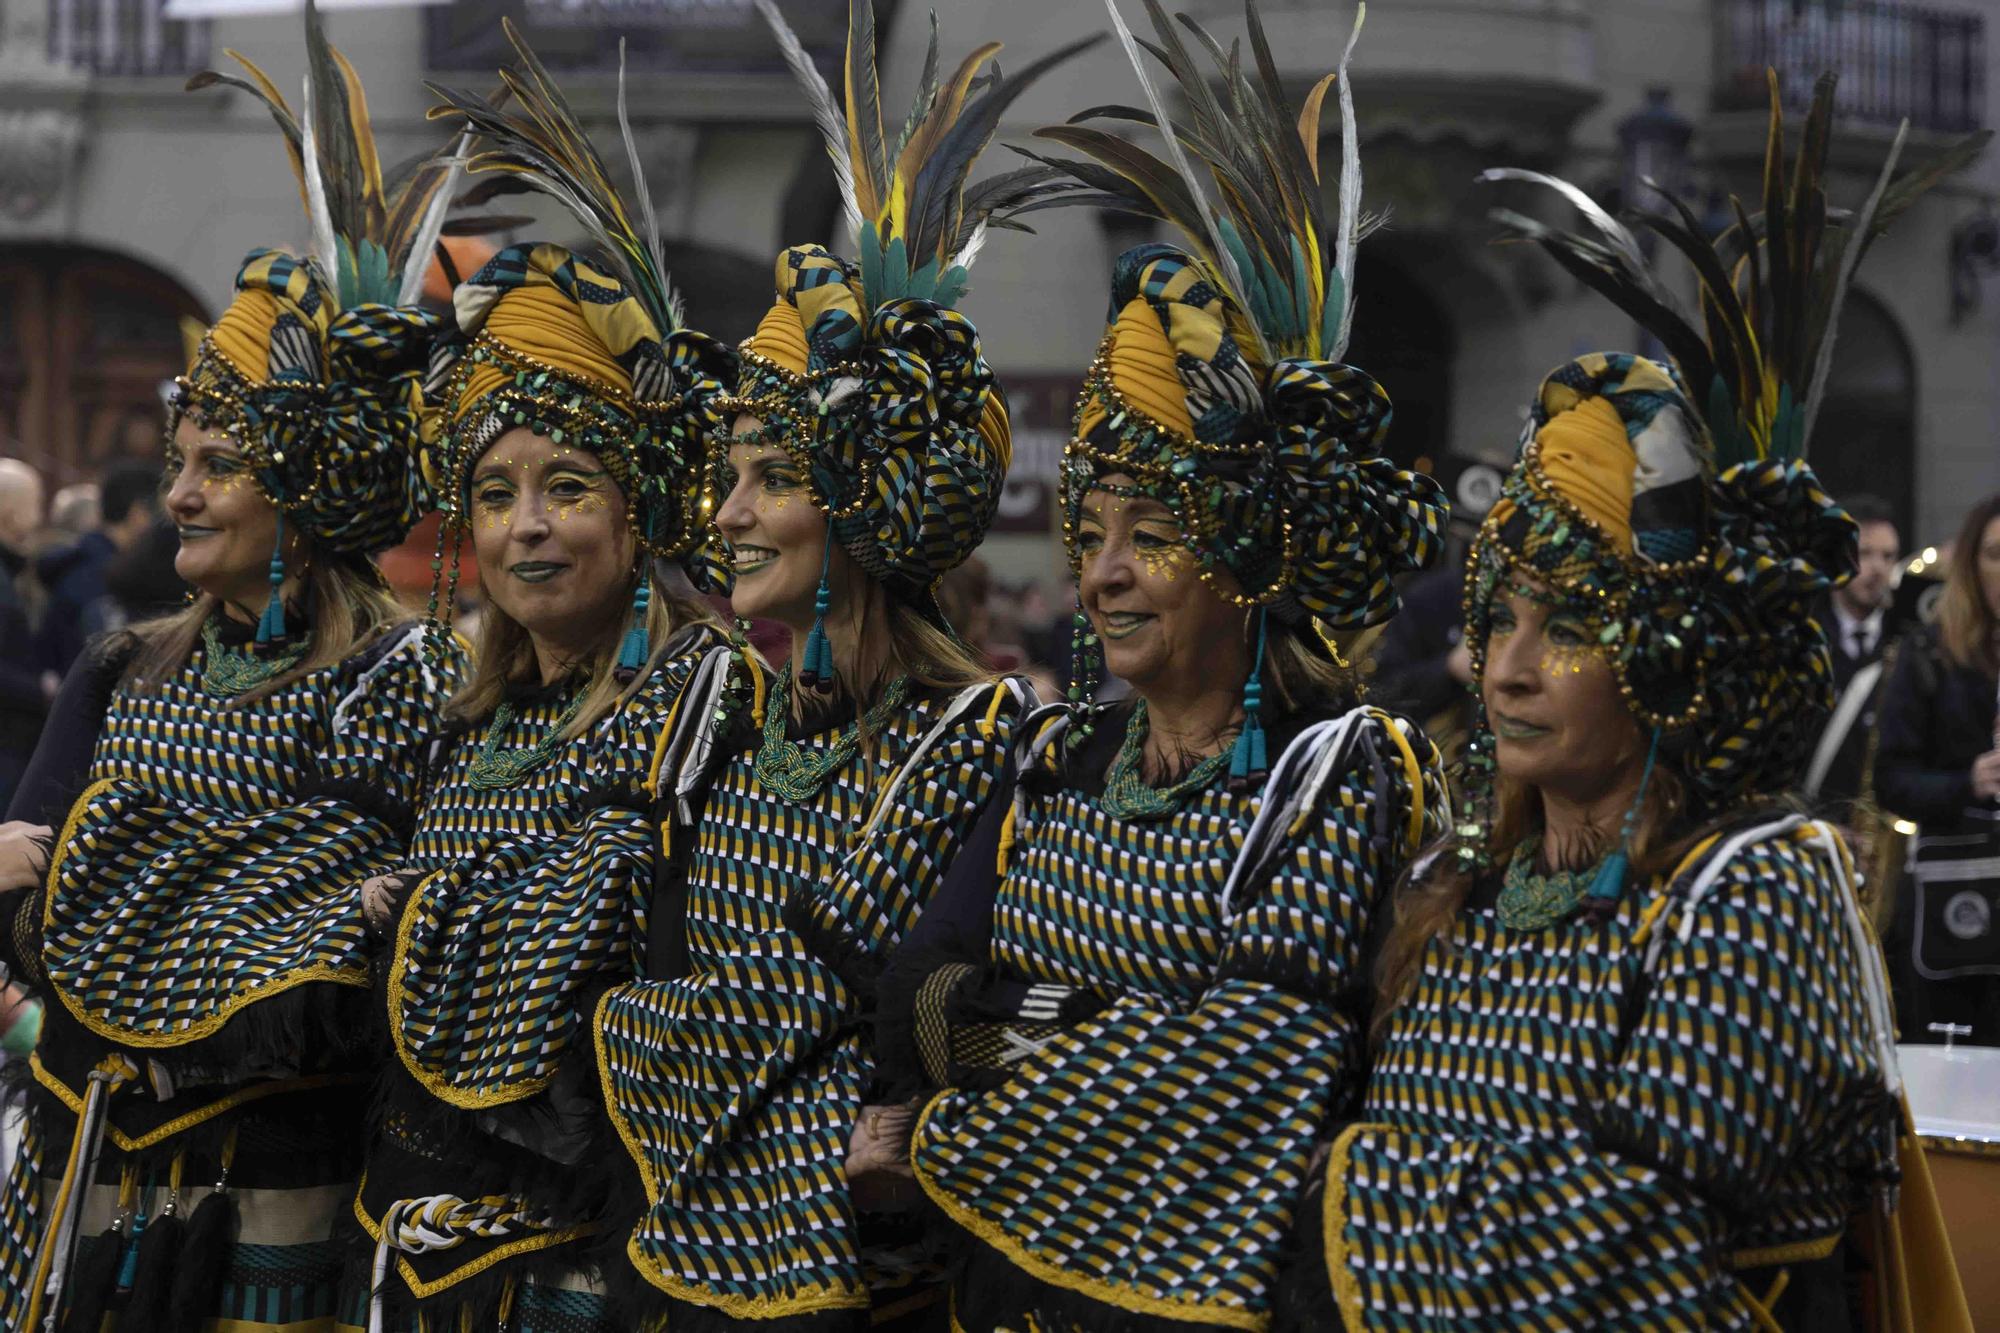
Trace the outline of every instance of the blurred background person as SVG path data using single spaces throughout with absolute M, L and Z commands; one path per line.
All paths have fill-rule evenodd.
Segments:
M 1863 824 L 1852 807 L 1863 794 L 1869 744 L 1876 725 L 1875 705 L 1892 628 L 1887 617 L 1901 555 L 1901 538 L 1890 504 L 1873 494 L 1852 494 L 1840 502 L 1859 527 L 1858 567 L 1852 579 L 1823 598 L 1813 613 L 1829 644 L 1837 699 L 1807 769 L 1802 792 L 1822 814 L 1843 826 L 1858 858 L 1865 862 Z
M 66 544 L 96 529 L 101 518 L 100 487 L 96 481 L 85 481 L 62 487 L 55 492 L 48 505 L 48 522 L 37 543 L 42 551 Z
M 5 807 L 38 740 L 47 709 L 59 680 L 41 667 L 36 657 L 28 583 L 28 551 L 44 519 L 45 488 L 39 471 L 16 458 L 0 459 L 0 809 Z
M 1889 949 L 1904 1042 L 1939 1042 L 1947 1035 L 1985 1045 L 2000 1045 L 2000 835 L 2000 734 L 1996 734 L 1996 690 L 2000 690 L 2000 493 L 1972 507 L 1954 544 L 1935 621 L 1913 631 L 1898 647 L 1879 706 L 1874 790 L 1884 808 L 1918 824 L 1906 893 L 1896 902 Z
M 65 674 L 88 640 L 100 632 L 123 627 L 132 618 L 123 604 L 110 592 L 106 576 L 117 558 L 146 544 L 157 518 L 161 470 L 150 463 L 127 461 L 112 464 L 95 494 L 96 524 L 73 541 L 42 553 L 35 566 L 46 597 L 37 639 L 37 657 L 42 670 Z

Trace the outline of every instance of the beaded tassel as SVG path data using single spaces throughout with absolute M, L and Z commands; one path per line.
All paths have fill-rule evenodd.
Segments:
M 633 595 L 633 621 L 623 639 L 614 674 L 620 684 L 629 683 L 643 668 L 650 655 L 650 648 L 647 621 L 650 598 L 650 578 L 642 574 Z
M 270 596 L 259 622 L 255 640 L 258 646 L 267 646 L 284 639 L 286 631 L 282 594 L 282 586 L 285 575 L 283 556 L 283 512 L 281 508 L 278 512 L 276 541 L 269 567 Z
M 815 594 L 815 617 L 807 640 L 799 682 L 804 688 L 818 690 L 831 688 L 835 675 L 829 643 L 823 623 L 830 606 L 830 588 L 829 583 L 830 555 L 833 539 L 830 525 L 823 553 L 822 573 Z
M 1244 720 L 1232 752 L 1229 781 L 1233 789 L 1241 790 L 1261 781 L 1268 773 L 1266 738 L 1261 718 L 1262 688 L 1261 672 L 1264 658 L 1268 612 L 1259 608 L 1257 642 L 1252 667 L 1245 684 L 1243 694 Z
M 1652 733 L 1648 754 L 1634 801 L 1622 822 L 1619 844 L 1598 870 L 1586 894 L 1585 911 L 1594 920 L 1605 920 L 1615 909 L 1622 894 L 1629 867 L 1629 847 L 1656 760 L 1660 731 L 1656 726 Z

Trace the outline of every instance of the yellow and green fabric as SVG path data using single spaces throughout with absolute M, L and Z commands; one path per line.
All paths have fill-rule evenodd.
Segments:
M 1574 916 L 1530 932 L 1502 925 L 1494 908 L 1498 876 L 1482 877 L 1451 927 L 1429 943 L 1413 993 L 1395 1012 L 1376 1052 L 1363 1108 L 1332 1145 L 1321 1202 L 1329 1286 L 1346 1330 L 1813 1329 L 1854 1326 L 1837 1246 L 1865 1211 L 1881 1209 L 1895 1178 L 1900 1105 L 1888 1011 L 1874 944 L 1854 898 L 1845 850 L 1829 828 L 1795 817 L 1735 824 L 1699 845 L 1677 869 L 1624 896 L 1604 923 Z
M 957 1229 L 965 1256 L 953 1288 L 953 1318 L 965 1331 L 1269 1328 L 1281 1269 L 1299 1230 L 1296 1211 L 1324 1125 L 1353 1101 L 1363 1064 L 1363 1021 L 1349 992 L 1364 983 L 1370 906 L 1420 842 L 1444 830 L 1445 777 L 1431 744 L 1406 721 L 1364 709 L 1343 727 L 1308 716 L 1273 722 L 1282 749 L 1318 721 L 1332 768 L 1276 841 L 1256 840 L 1269 872 L 1237 879 L 1268 793 L 1233 791 L 1220 774 L 1161 817 L 1135 818 L 1106 811 L 1103 775 L 1124 727 L 1101 727 L 1075 750 L 1038 737 L 1019 788 L 988 941 L 956 980 L 940 968 L 917 993 L 915 1028 L 948 1030 L 943 1044 L 999 1071 L 936 1092 L 922 1113 L 911 1156 L 923 1190 Z M 1023 985 L 1014 1041 L 986 1042 L 952 1018 L 954 993 L 992 974 Z M 1063 994 L 1091 996 L 1094 1013 L 1060 1022 Z M 977 1059 L 982 1046 L 1012 1047 L 993 1063 Z M 927 1054 L 933 1078 L 952 1076 Z
M 575 679 L 519 692 L 508 717 L 458 728 L 428 778 L 403 870 L 419 877 L 401 912 L 386 970 L 386 1015 L 395 1064 L 380 1084 L 373 1134 L 353 1213 L 373 1244 L 391 1232 L 383 1327 L 492 1325 L 507 1310 L 517 1333 L 607 1333 L 620 1328 L 601 1291 L 577 1279 L 579 1243 L 595 1235 L 612 1162 L 576 1159 L 562 1123 L 575 1109 L 556 1077 L 575 1040 L 587 1038 L 584 992 L 640 970 L 661 850 L 654 822 L 656 765 L 683 687 L 706 653 L 726 647 L 720 631 L 699 625 L 678 635 L 643 682 L 603 722 L 558 748 L 514 785 L 498 788 L 475 781 L 475 761 L 483 750 L 527 747 L 551 734 L 586 683 Z M 350 1287 L 346 1317 L 366 1328 L 367 1285 Z M 487 1202 L 477 1215 L 439 1207 L 439 1200 Z
M 32 1070 L 31 1118 L 39 1150 L 17 1157 L 0 1217 L 9 1326 L 22 1318 L 55 1213 L 80 1216 L 81 1256 L 132 1240 L 139 1216 L 157 1218 L 179 1184 L 177 1214 L 184 1218 L 223 1181 L 240 1224 L 214 1290 L 189 1294 L 203 1318 L 240 1320 L 237 1327 L 330 1330 L 341 1256 L 331 1231 L 359 1172 L 367 1085 L 376 1063 L 367 1035 L 369 961 L 355 886 L 400 860 L 439 703 L 455 684 L 456 659 L 433 662 L 414 623 L 387 632 L 344 662 L 302 676 L 261 697 L 220 708 L 204 681 L 209 646 L 197 645 L 188 664 L 156 686 L 120 685 L 103 715 L 86 787 L 57 839 L 32 953 L 54 999 Z M 95 1177 L 84 1179 L 69 1150 L 96 1073 L 109 1075 L 102 1148 Z M 218 642 L 245 650 L 251 629 L 226 621 Z
M 938 1295 L 935 1250 L 904 1226 L 879 1231 L 853 1210 L 843 1165 L 874 1066 L 860 997 L 791 924 L 789 905 L 805 893 L 843 922 L 868 924 L 854 932 L 880 964 L 917 920 L 999 784 L 1020 702 L 1013 686 L 999 681 L 958 710 L 949 691 L 914 694 L 804 801 L 786 799 L 759 780 L 756 733 L 711 722 L 717 752 L 698 823 L 673 826 L 674 838 L 687 837 L 683 935 L 688 966 L 677 976 L 650 958 L 647 977 L 610 989 L 594 1012 L 593 1030 L 605 1111 L 642 1188 L 644 1208 L 606 1275 L 629 1288 L 632 1318 L 662 1317 L 670 1327 L 818 1328 Z M 850 719 L 837 716 L 793 723 L 788 740 L 815 759 L 840 743 Z
M 790 247 L 776 261 L 777 300 L 742 347 L 742 382 L 725 409 L 760 417 L 766 438 L 783 445 L 808 477 L 816 504 L 828 515 L 836 538 L 870 576 L 904 600 L 930 610 L 935 583 L 974 552 L 996 513 L 1011 455 L 1011 427 L 1003 392 L 983 356 L 975 327 L 960 313 L 925 297 L 901 296 L 868 308 L 859 269 L 817 245 Z
M 166 426 L 170 439 L 183 418 L 229 435 L 255 469 L 256 482 L 270 500 L 325 548 L 344 555 L 369 556 L 396 544 L 434 504 L 411 452 L 421 421 L 426 360 L 437 319 L 419 308 L 366 303 L 343 308 L 316 265 L 284 250 L 252 251 L 236 274 L 234 299 L 207 333 L 186 373 L 178 379 Z
M 1856 529 L 1802 460 L 1771 458 L 1740 463 L 1715 473 L 1707 428 L 1671 366 L 1623 353 L 1595 353 L 1553 370 L 1529 407 L 1518 460 L 1481 528 L 1467 575 L 1466 632 L 1478 678 L 1493 601 L 1512 580 L 1530 578 L 1589 618 L 1641 726 L 1660 730 L 1660 758 L 1686 781 L 1703 813 L 1725 811 L 1749 795 L 1777 793 L 1795 782 L 1833 699 L 1830 658 L 1810 607 L 1853 569 Z M 1482 723 L 1471 746 L 1477 772 L 1490 767 L 1490 738 Z
M 425 425 L 424 467 L 450 524 L 466 525 L 466 482 L 482 454 L 507 430 L 519 427 L 596 454 L 626 495 L 634 532 L 654 556 L 680 563 L 703 591 L 727 592 L 729 562 L 712 555 L 704 481 L 708 442 L 725 425 L 719 401 L 735 380 L 734 354 L 722 343 L 685 327 L 663 336 L 645 308 L 617 279 L 558 246 L 532 243 L 503 249 L 454 292 L 455 322 L 432 351 L 429 394 L 434 410 Z
M 1300 356 L 1263 361 L 1251 325 L 1199 260 L 1174 246 L 1147 243 L 1124 253 L 1113 270 L 1110 324 L 1088 373 L 1062 469 L 1062 505 L 1072 565 L 1078 563 L 1077 522 L 1085 497 L 1113 474 L 1130 477 L 1130 489 L 1160 501 L 1176 514 L 1204 578 L 1238 604 L 1269 607 L 1281 620 L 1352 628 L 1381 622 L 1398 607 L 1394 575 L 1426 567 L 1441 549 L 1447 505 L 1435 480 L 1397 467 L 1382 451 L 1393 413 L 1387 395 L 1375 381 L 1353 366 Z

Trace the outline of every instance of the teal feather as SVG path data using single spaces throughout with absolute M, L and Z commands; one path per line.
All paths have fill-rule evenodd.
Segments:
M 936 294 L 932 299 L 940 306 L 948 309 L 953 308 L 966 292 L 969 273 L 963 265 L 954 265 L 944 271 L 939 279 Z
M 1220 214 L 1217 223 L 1218 236 L 1224 248 L 1228 252 L 1245 288 L 1242 296 L 1253 314 L 1263 306 L 1260 284 L 1248 251 L 1237 228 L 1227 214 Z
M 1337 344 L 1345 305 L 1345 282 L 1337 269 L 1330 267 L 1326 276 L 1326 293 L 1321 317 L 1319 347 L 1321 356 L 1327 356 Z
M 934 257 L 910 275 L 908 288 L 903 294 L 909 297 L 928 300 L 933 299 L 936 290 L 939 265 L 938 259 Z
M 883 263 L 879 234 L 873 220 L 866 220 L 862 223 L 858 247 L 862 273 L 862 287 L 867 300 L 871 305 L 878 304 L 883 299 L 880 294 L 883 287 Z
M 905 238 L 898 234 L 889 241 L 883 252 L 882 268 L 885 287 L 879 295 L 872 290 L 868 293 L 871 304 L 879 306 L 882 302 L 907 294 L 911 281 L 908 250 Z
M 1285 282 L 1275 267 L 1260 252 L 1255 258 L 1255 268 L 1260 288 L 1260 293 L 1257 305 L 1251 313 L 1259 328 L 1280 339 L 1284 337 L 1285 326 L 1289 323 L 1291 306 L 1286 294 Z

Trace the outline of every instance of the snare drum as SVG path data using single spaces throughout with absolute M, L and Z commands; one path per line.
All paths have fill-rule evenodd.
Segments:
M 1899 1046 L 1901 1069 L 1917 1135 L 1926 1152 L 1941 1209 L 1976 1329 L 2000 1329 L 2000 1047 Z

